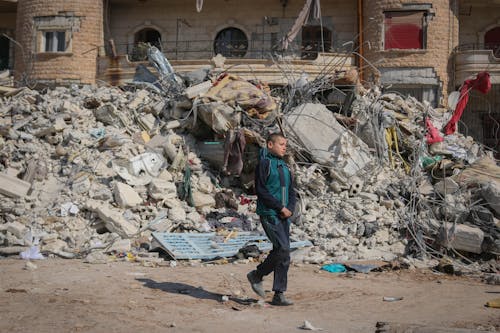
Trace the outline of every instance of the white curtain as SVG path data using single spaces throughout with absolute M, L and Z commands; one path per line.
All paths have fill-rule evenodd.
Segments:
M 307 0 L 304 6 L 291 29 L 285 37 L 282 44 L 283 49 L 287 49 L 290 43 L 294 40 L 304 24 L 308 21 L 309 17 L 311 17 L 317 20 L 321 18 L 320 0 Z
M 203 0 L 196 0 L 196 8 L 198 13 L 201 12 L 203 5 Z

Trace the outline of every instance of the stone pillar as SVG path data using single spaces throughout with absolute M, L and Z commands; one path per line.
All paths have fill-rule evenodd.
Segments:
M 103 45 L 103 0 L 81 0 L 77 1 L 57 0 L 19 0 L 17 10 L 16 39 L 22 49 L 16 49 L 15 78 L 17 85 L 57 84 L 61 85 L 75 83 L 95 83 L 98 51 L 99 47 Z M 46 41 L 47 33 L 53 31 L 64 32 L 64 46 L 48 46 Z M 47 52 L 48 49 L 55 52 Z M 60 34 L 58 38 L 63 39 Z

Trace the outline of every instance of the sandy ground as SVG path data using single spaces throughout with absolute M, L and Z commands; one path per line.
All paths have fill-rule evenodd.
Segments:
M 246 264 L 206 265 L 149 268 L 138 263 L 116 262 L 105 264 L 86 264 L 78 260 L 49 259 L 35 262 L 38 268 L 33 270 L 25 270 L 25 261 L 14 259 L 1 259 L 0 264 L 0 332 L 220 332 L 295 332 L 305 319 L 326 332 L 374 332 L 376 321 L 396 322 L 446 327 L 500 330 L 500 310 L 483 306 L 489 300 L 500 297 L 500 287 L 485 284 L 470 278 L 437 275 L 429 271 L 398 271 L 364 274 L 340 275 L 318 270 L 318 266 L 307 265 L 290 267 L 288 296 L 296 302 L 292 307 L 276 307 L 256 300 L 246 280 L 246 273 L 254 267 L 254 263 Z M 402 301 L 390 302 L 382 301 L 384 296 L 404 297 Z M 271 290 L 271 278 L 266 278 L 265 287 Z M 222 302 L 222 295 L 229 295 L 229 301 Z M 269 291 L 266 301 L 270 301 L 272 295 Z

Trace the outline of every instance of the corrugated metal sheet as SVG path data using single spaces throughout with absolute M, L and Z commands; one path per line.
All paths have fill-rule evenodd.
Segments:
M 219 236 L 215 233 L 165 233 L 153 232 L 152 236 L 169 254 L 174 259 L 213 259 L 219 257 L 230 257 L 236 255 L 239 249 L 247 245 L 256 244 L 261 251 L 272 250 L 272 244 L 268 241 L 266 236 L 256 234 L 249 232 L 238 232 L 235 236 L 227 239 L 223 236 Z M 313 245 L 310 241 L 291 242 L 291 248 L 295 248 Z

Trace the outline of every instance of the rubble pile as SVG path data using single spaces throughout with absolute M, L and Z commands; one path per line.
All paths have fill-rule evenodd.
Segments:
M 453 251 L 474 261 L 492 259 L 500 253 L 499 215 L 500 177 L 496 163 L 488 152 L 470 138 L 455 133 L 429 145 L 427 123 L 441 129 L 451 115 L 448 110 L 434 109 L 409 97 L 380 93 L 377 89 L 358 91 L 347 116 L 334 113 L 316 100 L 299 101 L 280 114 L 281 98 L 274 96 L 268 86 L 226 74 L 210 76 L 208 71 L 197 71 L 181 77 L 166 71 L 175 88 L 160 83 L 134 84 L 119 88 L 84 86 L 60 87 L 38 91 L 25 88 L 10 93 L 0 99 L 0 211 L 0 255 L 14 255 L 39 245 L 40 252 L 68 258 L 82 258 L 100 252 L 127 252 L 140 247 L 152 249 L 150 232 L 205 232 L 217 230 L 259 230 L 252 185 L 257 153 L 267 133 L 281 129 L 290 140 L 290 161 L 299 197 L 292 228 L 292 239 L 313 241 L 314 248 L 297 251 L 294 259 L 317 263 L 358 259 L 393 259 L 402 255 L 438 258 Z

